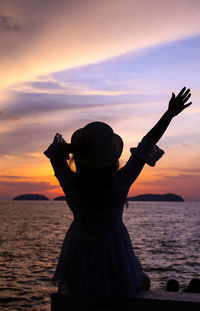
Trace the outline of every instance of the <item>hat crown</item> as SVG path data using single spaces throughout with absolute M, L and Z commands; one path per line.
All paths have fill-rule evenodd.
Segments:
M 71 143 L 77 145 L 82 145 L 81 149 L 76 154 L 76 160 L 83 164 L 87 166 L 98 167 L 105 167 L 113 164 L 117 161 L 121 154 L 123 147 L 123 142 L 120 136 L 114 133 L 111 127 L 107 124 L 99 121 L 95 121 L 88 124 L 84 127 L 74 132 L 71 139 Z M 91 140 L 91 144 L 87 145 L 88 139 Z
M 96 121 L 88 124 L 83 128 L 83 135 L 85 135 L 93 139 L 94 139 L 94 143 L 98 144 L 99 146 L 103 145 L 104 146 L 111 144 L 112 144 L 113 139 L 113 135 L 114 133 L 111 127 L 105 123 Z

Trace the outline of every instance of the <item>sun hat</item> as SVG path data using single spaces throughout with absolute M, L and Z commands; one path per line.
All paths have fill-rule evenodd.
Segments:
M 117 162 L 122 152 L 123 148 L 123 141 L 121 137 L 113 132 L 112 128 L 107 124 L 103 122 L 96 121 L 86 125 L 85 127 L 79 129 L 74 132 L 71 138 L 71 145 L 74 146 L 74 155 L 75 159 L 81 164 L 90 167 L 98 168 L 102 168 L 110 166 Z

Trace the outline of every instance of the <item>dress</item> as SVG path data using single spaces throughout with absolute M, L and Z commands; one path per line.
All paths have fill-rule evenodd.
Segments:
M 49 156 L 56 176 L 66 196 L 67 203 L 73 214 L 74 218 L 67 232 L 63 242 L 55 273 L 51 281 L 52 284 L 61 287 L 67 287 L 69 293 L 73 295 L 81 301 L 115 300 L 122 300 L 130 298 L 134 295 L 135 290 L 141 286 L 140 273 L 142 267 L 139 260 L 135 255 L 134 250 L 127 229 L 122 220 L 124 205 L 130 187 L 140 173 L 145 163 L 147 156 L 146 147 L 150 152 L 155 146 L 152 141 L 143 138 L 142 142 L 137 146 L 141 147 L 131 149 L 131 155 L 127 163 L 118 171 L 112 173 L 113 183 L 113 192 L 109 202 L 109 207 L 96 210 L 88 211 L 80 195 L 77 195 L 76 182 L 77 174 L 72 172 L 68 166 L 66 159 L 61 154 L 54 152 L 53 155 Z M 156 161 L 161 157 L 164 152 L 156 146 L 156 153 L 152 166 L 154 166 Z

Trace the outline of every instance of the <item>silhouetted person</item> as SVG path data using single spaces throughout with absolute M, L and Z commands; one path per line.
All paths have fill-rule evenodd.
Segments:
M 189 282 L 189 283 L 188 287 L 184 290 L 183 291 L 183 292 L 196 293 L 200 293 L 200 279 L 194 278 Z
M 133 297 L 135 291 L 150 289 L 150 278 L 144 273 L 141 263 L 135 255 L 127 229 L 122 220 L 124 206 L 130 187 L 137 178 L 146 163 L 153 167 L 162 156 L 164 152 L 156 144 L 163 135 L 172 119 L 192 103 L 185 104 L 191 95 L 189 89 L 183 88 L 177 96 L 173 93 L 166 111 L 158 122 L 143 138 L 136 148 L 130 148 L 131 155 L 128 161 L 122 168 L 118 170 L 118 162 L 123 149 L 123 142 L 120 136 L 114 133 L 110 126 L 102 122 L 93 122 L 78 130 L 71 136 L 71 143 L 66 143 L 59 132 L 55 136 L 53 142 L 44 153 L 50 160 L 56 176 L 66 196 L 67 203 L 73 214 L 74 219 L 64 239 L 55 273 L 52 279 L 52 284 L 58 285 L 58 292 L 64 290 L 77 299 L 82 301 L 93 300 L 123 300 Z M 72 154 L 76 170 L 72 171 L 66 160 L 70 158 L 68 154 Z
M 166 288 L 166 291 L 173 292 L 178 292 L 179 290 L 179 283 L 178 281 L 174 279 L 169 279 L 171 280 L 168 280 Z

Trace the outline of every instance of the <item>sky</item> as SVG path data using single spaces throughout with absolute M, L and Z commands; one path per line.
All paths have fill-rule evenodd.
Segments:
M 158 144 L 166 153 L 153 168 L 146 165 L 138 179 L 132 186 L 129 192 L 131 196 L 147 193 L 175 193 L 180 195 L 187 201 L 200 201 L 200 146 L 199 142 L 200 130 L 199 122 L 200 114 L 200 0 L 194 0 L 100 0 L 56 0 L 1 0 L 0 5 L 0 129 L 0 199 L 10 199 L 22 193 L 39 193 L 45 195 L 51 199 L 63 194 L 55 177 L 49 161 L 42 152 L 49 146 L 58 131 L 69 142 L 74 131 L 92 121 L 107 122 L 124 141 L 124 149 L 119 163 L 123 167 L 130 155 L 130 148 L 136 146 L 142 138 L 155 124 L 166 110 L 172 93 L 177 94 L 185 86 L 191 89 L 191 97 L 192 105 L 181 114 L 173 119 L 168 129 Z

